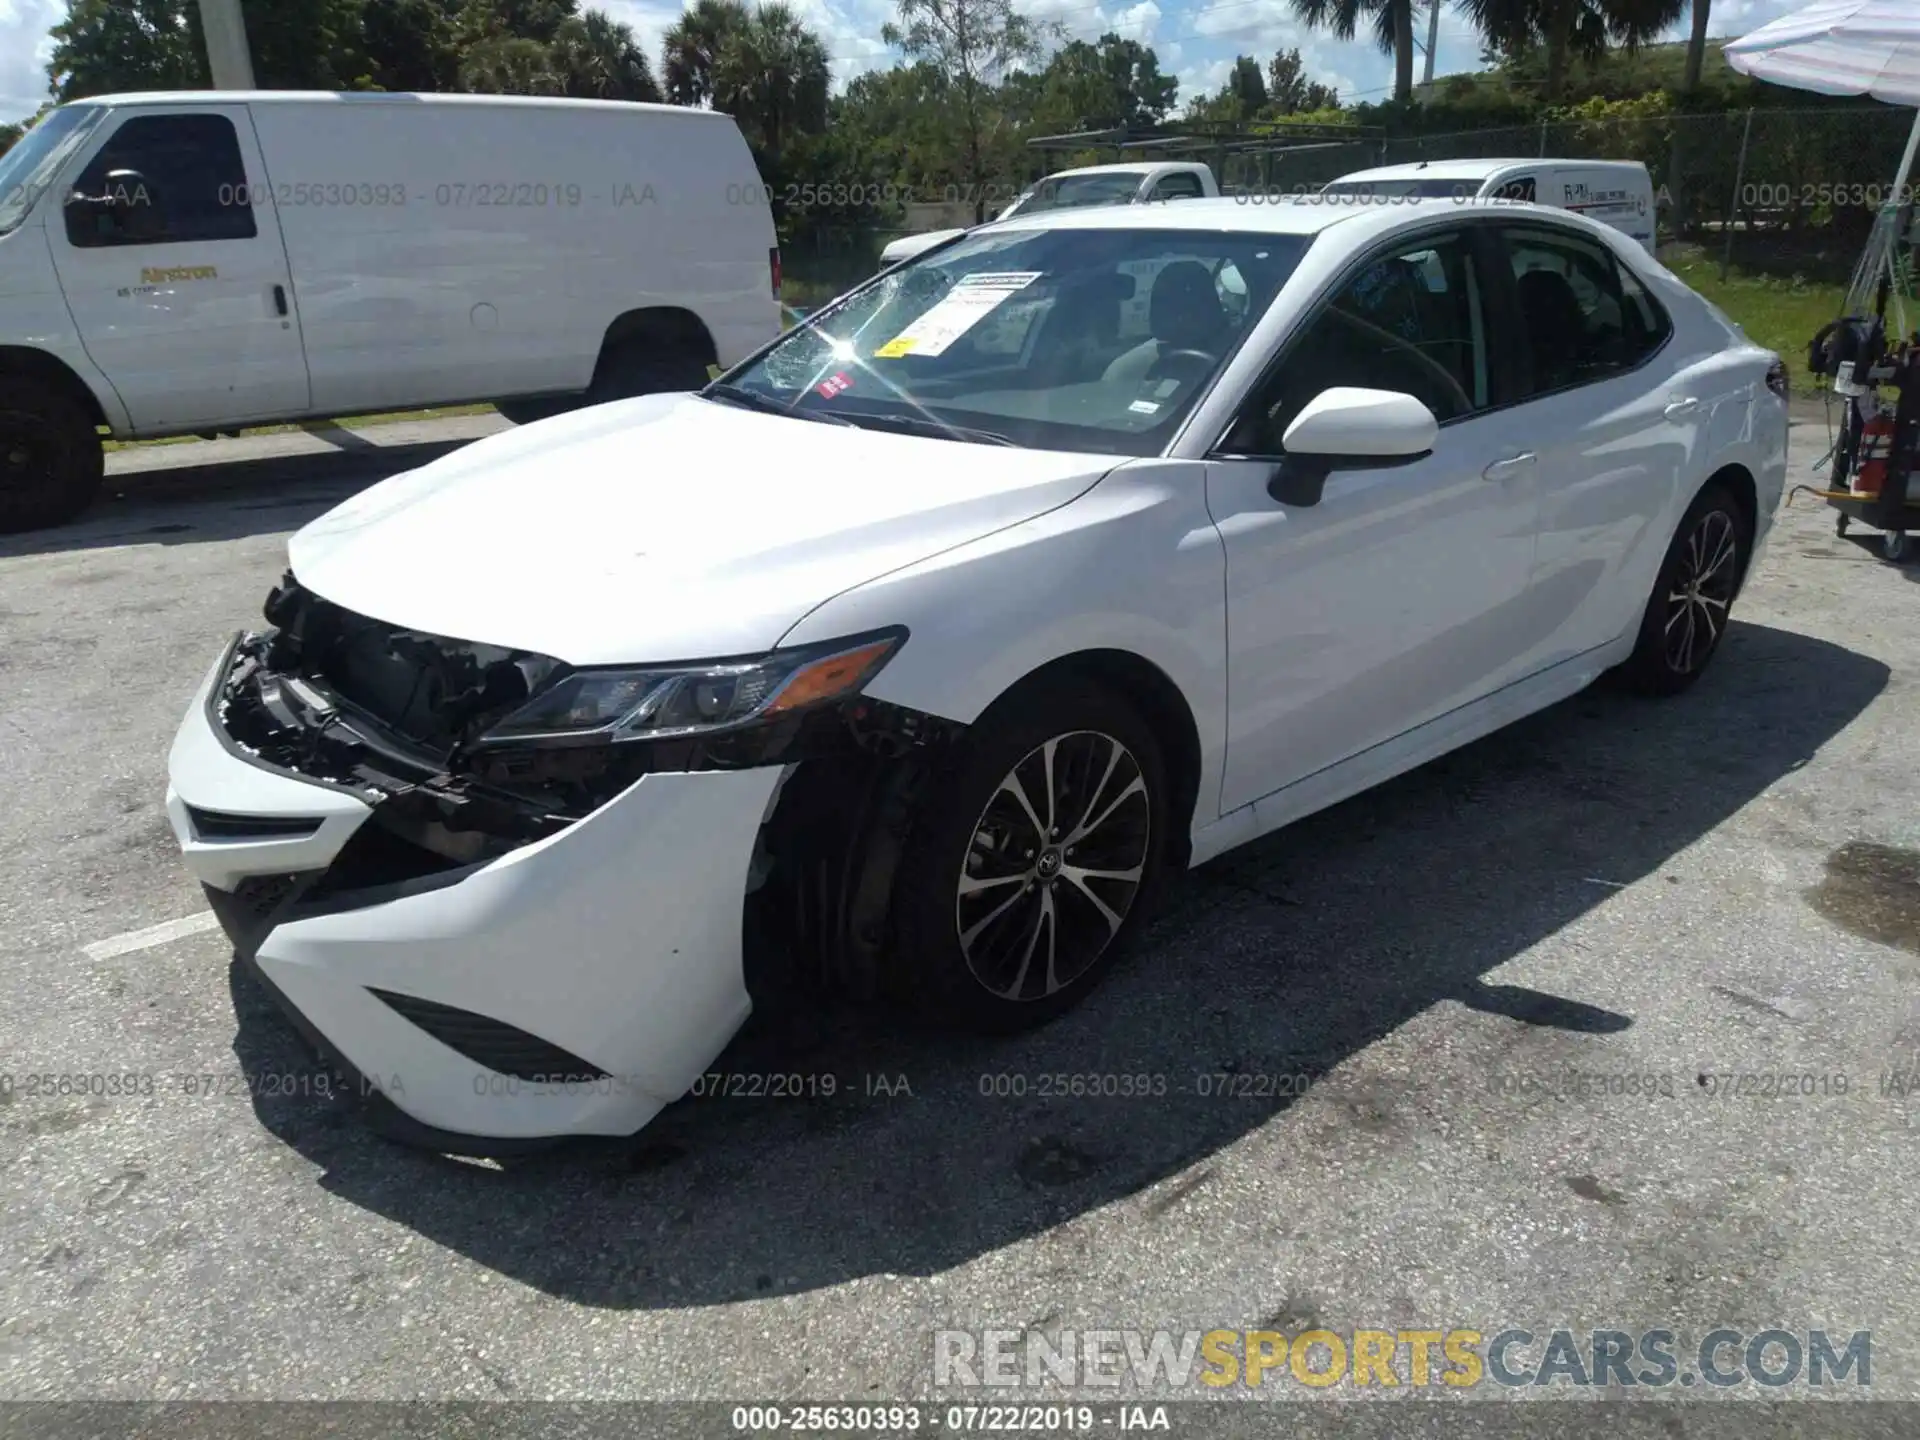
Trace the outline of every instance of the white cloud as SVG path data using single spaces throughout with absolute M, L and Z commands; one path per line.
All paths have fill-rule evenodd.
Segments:
M 65 17 L 66 6 L 58 0 L 0 0 L 0 121 L 11 121 L 31 116 L 49 97 L 45 70 L 54 46 L 48 31 Z
M 1162 15 L 1161 7 L 1153 0 L 1141 0 L 1119 11 L 1113 20 L 1113 31 L 1123 38 L 1150 45 L 1158 28 Z

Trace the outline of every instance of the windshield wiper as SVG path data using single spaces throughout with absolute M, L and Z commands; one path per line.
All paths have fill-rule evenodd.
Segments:
M 922 416 L 861 414 L 846 417 L 846 422 L 866 428 L 892 429 L 906 433 L 927 435 L 937 438 L 983 443 L 1017 448 L 1019 443 L 1003 434 L 989 430 L 960 426 Z
M 762 412 L 848 426 L 854 422 L 840 416 L 797 408 L 797 401 L 788 403 L 742 386 L 719 382 L 713 382 L 697 393 L 703 397 L 720 400 Z

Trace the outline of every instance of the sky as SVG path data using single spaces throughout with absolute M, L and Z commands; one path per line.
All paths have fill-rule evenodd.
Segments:
M 1391 90 L 1392 60 L 1361 40 L 1345 43 L 1306 29 L 1293 19 L 1289 0 L 1026 0 L 1020 7 L 1037 18 L 1058 21 L 1070 38 L 1094 39 L 1110 31 L 1154 47 L 1163 71 L 1179 78 L 1181 104 L 1195 94 L 1218 90 L 1238 52 L 1264 59 L 1277 50 L 1299 47 L 1310 78 L 1335 87 L 1343 101 L 1383 99 Z M 64 0 L 0 0 L 0 121 L 33 114 L 46 96 L 45 66 L 52 46 L 47 32 L 66 14 Z M 894 14 L 893 0 L 792 0 L 793 7 L 825 40 L 838 86 L 867 69 L 885 68 L 895 60 L 879 37 L 881 25 Z M 657 66 L 661 38 L 682 7 L 659 0 L 583 0 L 583 8 L 600 8 L 632 26 Z M 1710 33 L 1732 38 L 1804 5 L 1805 0 L 1715 0 Z M 1480 44 L 1470 27 L 1451 6 L 1442 10 L 1435 75 L 1477 70 Z M 1424 9 L 1416 31 L 1425 39 Z M 1676 27 L 1672 38 L 1684 39 L 1685 27 Z

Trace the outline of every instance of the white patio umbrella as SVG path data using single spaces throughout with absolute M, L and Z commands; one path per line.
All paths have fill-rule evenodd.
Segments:
M 1865 94 L 1888 103 L 1920 107 L 1920 4 L 1913 0 L 1816 0 L 1815 4 L 1763 26 L 1723 47 L 1728 62 L 1738 71 L 1769 82 L 1829 95 Z M 1897 205 L 1903 197 L 1920 143 L 1920 115 L 1916 117 L 1892 190 Z

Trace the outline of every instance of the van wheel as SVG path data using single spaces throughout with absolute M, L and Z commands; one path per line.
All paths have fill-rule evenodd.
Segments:
M 684 350 L 660 350 L 655 343 L 640 340 L 627 342 L 602 358 L 587 398 L 588 403 L 596 404 L 648 394 L 697 390 L 707 383 L 706 362 L 697 355 Z
M 0 533 L 20 533 L 63 523 L 84 511 L 96 495 L 103 475 L 104 453 L 93 420 L 81 404 L 61 389 L 31 377 L 9 376 L 0 382 Z
M 495 408 L 498 413 L 517 426 L 529 424 L 569 412 L 584 402 L 576 398 L 561 397 L 519 400 L 495 401 Z
M 1703 487 L 1678 526 L 1647 604 L 1635 650 L 1621 668 L 1629 687 L 1649 695 L 1673 695 L 1691 686 L 1707 666 L 1724 636 L 1750 538 L 1744 514 L 1727 489 L 1716 483 Z
M 1133 707 L 1104 687 L 1079 677 L 1051 679 L 998 704 L 970 728 L 961 749 L 928 793 L 901 862 L 893 899 L 894 962 L 887 977 L 889 991 L 935 1021 L 990 1032 L 1011 1032 L 1044 1022 L 1069 1009 L 1107 973 L 1139 928 L 1156 894 L 1173 822 L 1158 738 Z

